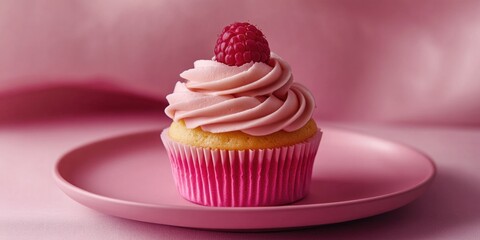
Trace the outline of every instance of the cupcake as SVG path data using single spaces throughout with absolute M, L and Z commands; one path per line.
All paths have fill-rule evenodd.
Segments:
M 194 62 L 194 68 L 187 70 L 179 75 L 185 80 L 177 82 L 173 92 L 166 97 L 169 104 L 165 110 L 166 115 L 173 120 L 170 126 L 162 131 L 161 136 L 170 160 L 174 181 L 181 196 L 194 203 L 207 206 L 238 207 L 270 206 L 288 204 L 301 199 L 307 195 L 309 189 L 314 161 L 322 134 L 312 117 L 315 106 L 314 98 L 307 88 L 294 81 L 289 64 L 271 51 L 262 32 L 249 23 L 234 23 L 224 28 L 217 41 L 212 60 L 198 60 Z

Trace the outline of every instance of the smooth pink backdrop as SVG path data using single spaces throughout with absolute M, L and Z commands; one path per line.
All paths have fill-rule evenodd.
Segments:
M 267 36 L 272 49 L 291 64 L 296 81 L 302 82 L 314 92 L 318 107 L 315 116 L 329 120 L 336 119 L 459 124 L 480 124 L 480 1 L 427 0 L 419 1 L 386 1 L 378 0 L 356 1 L 252 1 L 224 1 L 108 0 L 102 1 L 64 0 L 2 0 L 0 10 L 0 119 L 15 120 L 36 111 L 30 104 L 39 105 L 43 100 L 62 102 L 63 97 L 43 93 L 43 88 L 62 86 L 71 89 L 102 89 L 95 92 L 80 90 L 84 96 L 103 95 L 103 91 L 118 90 L 152 102 L 164 101 L 164 96 L 172 90 L 180 72 L 191 67 L 194 60 L 213 57 L 213 45 L 217 35 L 223 26 L 235 21 L 249 21 L 259 26 Z M 62 115 L 64 110 L 83 103 L 83 97 L 66 102 L 55 114 Z M 20 96 L 21 101 L 11 101 L 13 95 L 36 95 L 41 100 L 29 101 Z M 101 100 L 87 105 L 87 110 L 105 102 Z M 48 109 L 51 105 L 45 104 L 40 108 Z

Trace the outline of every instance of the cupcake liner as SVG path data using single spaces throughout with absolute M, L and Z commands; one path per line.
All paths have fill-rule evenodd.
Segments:
M 313 164 L 323 132 L 318 131 L 314 136 L 304 142 L 289 146 L 270 149 L 246 150 L 223 150 L 191 146 L 172 141 L 168 135 L 168 128 L 161 133 L 161 138 L 167 150 L 172 168 L 173 177 L 178 191 L 182 197 L 190 201 L 201 205 L 231 207 L 264 206 L 280 205 L 294 202 L 306 196 L 310 186 Z

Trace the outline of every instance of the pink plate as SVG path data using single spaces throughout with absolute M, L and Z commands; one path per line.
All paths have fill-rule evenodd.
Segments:
M 73 150 L 62 157 L 55 167 L 55 179 L 60 188 L 74 200 L 86 206 L 104 213 L 124 218 L 154 223 L 195 228 L 235 230 L 252 230 L 300 227 L 334 223 L 367 217 L 398 208 L 414 200 L 424 192 L 435 174 L 434 164 L 428 157 L 411 148 L 384 140 L 333 128 L 323 128 L 324 134 L 315 163 L 310 194 L 302 200 L 290 205 L 267 207 L 256 207 L 236 208 L 199 206 L 189 202 L 180 197 L 175 188 L 166 152 L 160 140 L 160 130 L 138 133 L 116 137 L 92 143 Z

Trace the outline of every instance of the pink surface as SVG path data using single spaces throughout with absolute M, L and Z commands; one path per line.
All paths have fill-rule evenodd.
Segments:
M 244 207 L 267 206 L 288 204 L 299 200 L 306 196 L 310 188 L 312 169 L 322 134 L 319 130 L 316 134 L 306 141 L 290 146 L 270 149 L 242 150 L 222 150 L 188 146 L 174 141 L 168 136 L 168 129 L 161 132 L 161 138 L 167 152 L 166 156 L 169 158 L 173 175 L 177 189 L 184 198 L 195 203 L 208 206 L 235 207 Z
M 414 200 L 424 192 L 433 178 L 435 171 L 433 163 L 424 155 L 412 149 L 386 141 L 332 128 L 325 128 L 325 137 L 315 161 L 310 192 L 307 197 L 290 205 L 265 207 L 207 207 L 194 204 L 182 198 L 175 188 L 175 183 L 167 153 L 161 144 L 159 138 L 160 130 L 131 134 L 96 142 L 73 150 L 60 159 L 55 168 L 55 178 L 60 188 L 73 199 L 89 207 L 105 213 L 126 218 L 149 222 L 188 227 L 216 229 L 276 229 L 308 226 L 346 221 L 374 215 L 400 207 Z M 243 191 L 236 191 L 228 194 L 239 194 Z M 275 189 L 267 186 L 264 190 Z M 346 147 L 350 151 L 343 151 Z
M 108 216 L 88 209 L 75 202 L 58 189 L 52 176 L 52 170 L 57 160 L 66 152 L 83 144 L 116 135 L 132 132 L 143 131 L 154 128 L 161 129 L 167 124 L 168 120 L 157 115 L 135 113 L 135 114 L 107 113 L 102 115 L 78 116 L 71 118 L 26 122 L 0 126 L 0 228 L 0 238 L 9 239 L 159 239 L 293 239 L 316 239 L 320 238 L 339 239 L 355 238 L 360 239 L 382 238 L 389 239 L 478 239 L 480 219 L 479 209 L 480 193 L 477 186 L 480 181 L 478 156 L 480 156 L 480 129 L 476 128 L 367 125 L 360 124 L 344 123 L 342 128 L 353 129 L 412 145 L 429 155 L 435 162 L 438 168 L 438 172 L 430 188 L 417 200 L 398 210 L 370 218 L 343 223 L 301 230 L 254 234 L 203 231 L 137 222 Z M 347 197 L 356 191 L 342 192 Z M 360 147 L 367 147 L 371 142 L 364 142 Z M 330 124 L 323 122 L 321 126 L 326 129 Z M 326 132 L 324 141 L 329 141 Z M 411 174 L 407 171 L 397 174 Z M 196 214 L 189 217 L 195 219 Z

